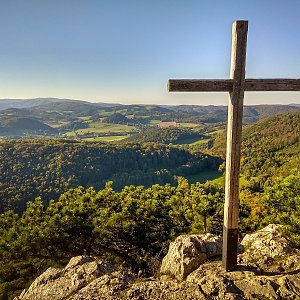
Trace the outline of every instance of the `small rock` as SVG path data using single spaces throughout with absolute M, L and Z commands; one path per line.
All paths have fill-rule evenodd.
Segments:
M 65 268 L 65 270 L 68 270 L 80 265 L 84 264 L 85 263 L 95 261 L 95 258 L 93 258 L 89 256 L 76 256 L 71 258 L 68 264 Z
M 160 273 L 168 276 L 174 277 L 178 280 L 182 280 L 189 274 L 196 269 L 208 259 L 222 254 L 222 238 L 219 236 L 215 236 L 211 234 L 204 234 L 200 235 L 182 235 L 177 237 L 175 241 L 170 243 L 169 250 L 167 254 L 164 258 L 162 262 Z

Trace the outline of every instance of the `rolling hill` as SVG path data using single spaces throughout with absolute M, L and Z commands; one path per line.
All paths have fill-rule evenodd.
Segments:
M 132 134 L 132 130 L 116 131 L 112 128 L 108 131 L 102 132 L 100 125 L 104 123 L 109 125 L 118 124 L 133 125 L 138 127 L 137 131 L 140 132 L 146 129 L 153 129 L 160 121 L 174 121 L 178 123 L 189 123 L 191 128 L 197 126 L 207 127 L 219 129 L 224 128 L 227 121 L 227 106 L 214 106 L 182 105 L 174 106 L 152 105 L 124 105 L 112 103 L 92 103 L 87 101 L 79 100 L 48 98 L 38 98 L 36 99 L 0 99 L 0 119 L 19 118 L 33 119 L 49 126 L 57 129 L 61 137 L 80 139 L 92 139 L 96 140 L 104 136 L 110 141 L 115 139 L 119 139 Z M 300 106 L 294 105 L 256 105 L 256 106 L 244 106 L 244 124 L 252 123 L 267 117 L 278 114 L 296 111 L 300 111 Z M 13 131 L 13 136 L 18 136 L 19 132 L 3 125 L 0 134 L 2 136 L 11 136 Z M 81 124 L 79 128 L 86 128 L 86 134 L 76 132 L 74 124 Z M 53 130 L 51 134 L 56 134 Z
M 36 98 L 34 99 L 0 99 L 0 110 L 3 110 L 11 108 L 29 108 L 44 105 L 46 105 L 50 103 L 59 103 L 63 101 L 76 101 L 74 100 L 61 99 L 53 98 Z
M 59 134 L 57 130 L 35 119 L 25 117 L 13 116 L 5 116 L 0 118 L 0 135 L 3 136 L 14 136 L 12 137 L 19 136 L 17 137 L 26 136 L 55 135 Z
M 211 105 L 209 106 L 187 105 L 181 105 L 171 108 L 178 113 L 183 113 L 188 114 L 192 116 L 197 116 L 201 122 L 210 123 L 223 122 L 227 121 L 227 106 L 215 106 Z M 270 116 L 280 114 L 297 111 L 300 111 L 300 107 L 296 105 L 257 105 L 249 106 L 245 105 L 244 110 L 243 119 L 244 123 L 251 123 Z
M 33 99 L 0 99 L 0 111 L 3 110 L 11 108 L 29 108 L 41 106 L 45 106 L 53 104 L 67 103 L 71 104 L 73 103 L 77 104 L 82 103 L 87 103 L 92 105 L 94 104 L 87 101 L 81 100 L 68 99 L 50 98 L 35 98 Z M 99 102 L 94 105 L 104 107 L 110 107 L 115 106 L 118 104 L 105 103 Z
M 243 174 L 251 176 L 266 175 L 288 175 L 293 168 L 300 170 L 300 112 L 286 114 L 273 116 L 269 118 L 261 120 L 253 124 L 248 125 L 243 127 L 242 146 L 242 155 L 241 166 Z M 226 140 L 225 133 L 223 130 L 216 138 L 211 149 L 208 151 L 212 154 L 225 157 L 225 152 Z

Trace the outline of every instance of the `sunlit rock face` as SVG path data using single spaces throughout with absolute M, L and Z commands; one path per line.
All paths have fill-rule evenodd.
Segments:
M 111 274 L 115 268 L 109 263 L 99 261 L 94 258 L 87 256 L 78 256 L 72 258 L 66 267 L 62 269 L 59 269 L 50 267 L 32 283 L 28 290 L 23 292 L 17 299 L 30 300 L 64 299 L 70 295 L 75 293 L 87 285 L 94 280 L 106 274 Z
M 164 258 L 162 262 L 160 273 L 168 275 L 177 279 L 178 280 L 182 280 L 189 274 L 196 269 L 210 258 L 222 255 L 222 237 L 209 234 L 191 235 L 182 235 L 176 238 L 176 240 L 170 244 L 168 253 Z

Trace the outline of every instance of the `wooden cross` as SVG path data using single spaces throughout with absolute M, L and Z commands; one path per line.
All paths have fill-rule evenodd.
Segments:
M 229 92 L 228 116 L 227 135 L 226 166 L 225 195 L 224 215 L 223 238 L 223 265 L 227 272 L 237 270 L 238 227 L 239 191 L 239 180 L 240 164 L 241 142 L 243 107 L 244 91 L 300 91 L 300 79 L 245 79 L 246 47 L 247 41 L 248 21 L 235 21 L 232 27 L 232 39 L 231 62 L 230 79 L 208 80 L 191 80 L 187 79 L 173 80 L 168 80 L 168 90 L 174 92 L 221 92 L 225 91 Z

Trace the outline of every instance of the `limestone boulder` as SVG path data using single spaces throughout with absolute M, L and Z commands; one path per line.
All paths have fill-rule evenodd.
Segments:
M 121 271 L 114 271 L 114 272 L 106 274 L 94 280 L 71 297 L 69 300 L 111 300 L 124 299 L 123 292 L 128 287 L 128 283 L 132 281 L 132 277 L 127 272 Z
M 113 265 L 107 262 L 99 261 L 94 258 L 87 256 L 78 256 L 72 258 L 66 267 L 62 269 L 53 268 L 49 268 L 32 283 L 28 290 L 24 290 L 20 296 L 15 300 L 47 300 L 64 299 L 70 295 L 75 293 L 95 279 L 105 274 L 111 273 L 114 269 Z
M 271 224 L 254 233 L 246 235 L 241 242 L 241 244 L 247 251 L 258 252 L 262 255 L 270 257 L 274 257 L 284 255 L 291 252 L 292 250 L 286 238 L 282 235 L 282 231 L 284 227 L 283 225 L 275 224 Z
M 270 272 L 263 274 L 250 267 L 238 265 L 238 271 L 232 272 L 226 272 L 222 266 L 220 260 L 202 265 L 196 270 L 186 277 L 186 282 L 196 284 L 200 287 L 205 299 L 271 299 L 275 300 L 284 299 L 299 299 L 300 293 L 300 270 L 298 269 L 291 272 L 282 273 L 274 272 Z
M 241 242 L 244 252 L 239 256 L 238 261 L 241 264 L 252 265 L 261 268 L 265 269 L 272 265 L 276 262 L 280 262 L 282 264 L 286 264 L 291 256 L 298 255 L 297 250 L 292 248 L 287 240 L 282 233 L 284 227 L 282 225 L 274 224 L 270 224 L 264 228 L 254 233 L 246 235 Z
M 161 274 L 176 278 L 176 279 L 181 281 L 189 274 L 196 269 L 210 258 L 222 255 L 222 237 L 209 234 L 191 235 L 182 235 L 177 237 L 175 241 L 170 243 L 169 249 L 167 255 L 163 259 L 160 271 Z

